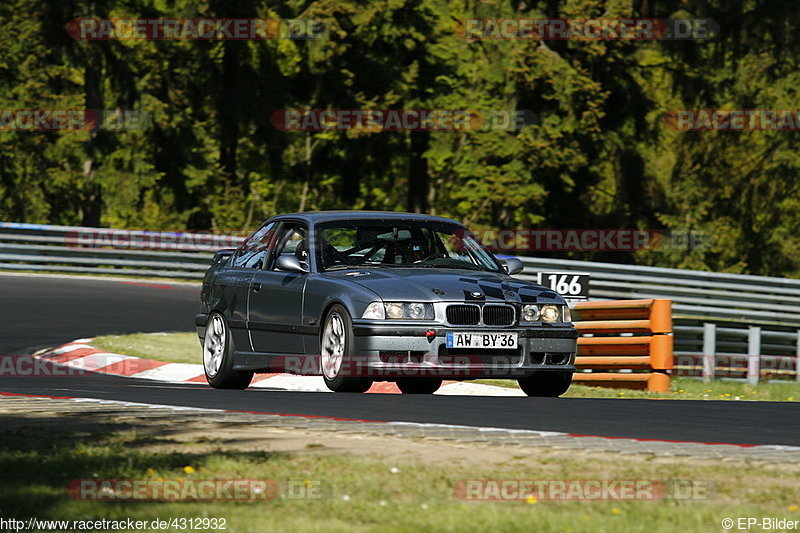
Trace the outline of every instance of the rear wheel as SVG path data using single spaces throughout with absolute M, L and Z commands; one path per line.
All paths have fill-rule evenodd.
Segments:
M 233 355 L 234 347 L 232 337 L 226 321 L 220 313 L 213 312 L 208 316 L 203 346 L 203 359 L 205 374 L 208 382 L 213 388 L 222 389 L 246 389 L 252 381 L 253 372 L 244 372 L 233 370 Z
M 571 384 L 573 372 L 538 372 L 533 375 L 517 379 L 520 387 L 528 396 L 541 397 L 557 397 L 563 394 L 567 391 Z
M 372 386 L 372 380 L 362 377 L 348 375 L 361 368 L 354 363 L 352 352 L 353 348 L 353 336 L 352 323 L 349 313 L 342 305 L 336 304 L 331 308 L 326 316 L 322 330 L 320 363 L 322 376 L 327 387 L 334 392 L 365 392 Z
M 432 394 L 438 390 L 442 383 L 442 379 L 432 378 L 408 378 L 404 379 L 399 379 L 395 382 L 397 386 L 403 394 Z

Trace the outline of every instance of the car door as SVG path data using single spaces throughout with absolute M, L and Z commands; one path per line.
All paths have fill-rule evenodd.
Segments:
M 248 323 L 254 351 L 273 354 L 304 354 L 303 332 L 301 326 L 302 316 L 303 294 L 308 277 L 307 273 L 287 272 L 280 271 L 275 268 L 277 256 L 293 254 L 307 266 L 308 250 L 307 244 L 308 228 L 303 222 L 284 222 L 278 231 L 274 253 L 270 256 L 265 268 L 256 272 L 252 278 L 249 296 Z
M 236 350 L 240 352 L 248 352 L 252 349 L 250 336 L 247 328 L 248 308 L 248 300 L 252 277 L 255 273 L 265 263 L 277 224 L 273 222 L 265 224 L 248 237 L 227 262 L 227 266 L 219 271 L 214 281 L 214 285 L 216 294 L 211 297 L 215 300 L 215 307 L 221 310 L 227 318 Z

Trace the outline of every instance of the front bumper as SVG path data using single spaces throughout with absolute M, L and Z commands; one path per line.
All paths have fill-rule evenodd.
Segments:
M 202 345 L 204 339 L 208 315 L 207 313 L 200 313 L 195 315 L 195 324 L 196 332 L 200 341 L 201 345 Z
M 422 325 L 388 325 L 354 321 L 354 349 L 364 373 L 374 379 L 422 376 L 446 379 L 515 378 L 528 376 L 538 372 L 575 372 L 575 357 L 578 333 L 571 325 L 524 327 L 444 327 L 440 324 Z M 510 350 L 447 349 L 445 339 L 447 331 L 465 331 L 482 333 L 513 332 L 518 334 L 518 348 Z

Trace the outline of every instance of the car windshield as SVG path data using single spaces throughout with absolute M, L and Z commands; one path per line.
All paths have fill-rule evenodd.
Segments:
M 374 220 L 358 221 L 325 222 L 318 226 L 317 241 L 317 260 L 321 270 L 332 270 L 348 268 L 393 267 L 466 269 L 496 272 L 502 272 L 502 267 L 490 252 L 485 249 L 470 231 L 457 224 L 432 221 L 378 221 Z

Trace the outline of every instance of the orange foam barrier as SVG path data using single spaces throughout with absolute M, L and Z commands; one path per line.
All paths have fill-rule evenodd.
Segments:
M 575 326 L 580 323 L 579 332 L 584 333 L 641 332 L 645 332 L 667 334 L 672 332 L 671 300 L 663 299 L 650 299 L 646 300 L 625 300 L 581 302 L 576 304 L 574 308 L 578 319 Z
M 617 388 L 646 389 L 650 391 L 659 392 L 666 392 L 670 390 L 670 377 L 666 374 L 656 372 L 652 373 L 576 373 L 573 377 L 573 382 L 577 382 L 589 386 L 595 386 Z
M 671 300 L 655 299 L 641 300 L 627 300 L 582 302 L 575 305 L 574 310 L 576 315 L 575 326 L 581 335 L 591 334 L 596 336 L 578 338 L 576 365 L 579 371 L 573 376 L 573 381 L 595 386 L 637 388 L 655 391 L 668 391 L 671 371 L 674 365 L 671 306 Z M 622 333 L 631 333 L 635 336 L 611 336 Z M 630 370 L 635 372 L 619 372 L 621 370 Z M 591 374 L 581 370 L 592 370 Z M 617 372 L 595 372 L 600 370 Z
M 669 335 L 654 335 L 652 336 L 617 337 L 582 337 L 578 339 L 578 360 L 590 367 L 591 363 L 602 364 L 614 364 L 612 363 L 601 363 L 601 359 L 612 359 L 636 361 L 642 361 L 647 364 L 649 368 L 660 370 L 670 370 L 674 367 L 673 344 L 673 337 Z M 627 356 L 645 356 L 638 358 L 632 358 Z

